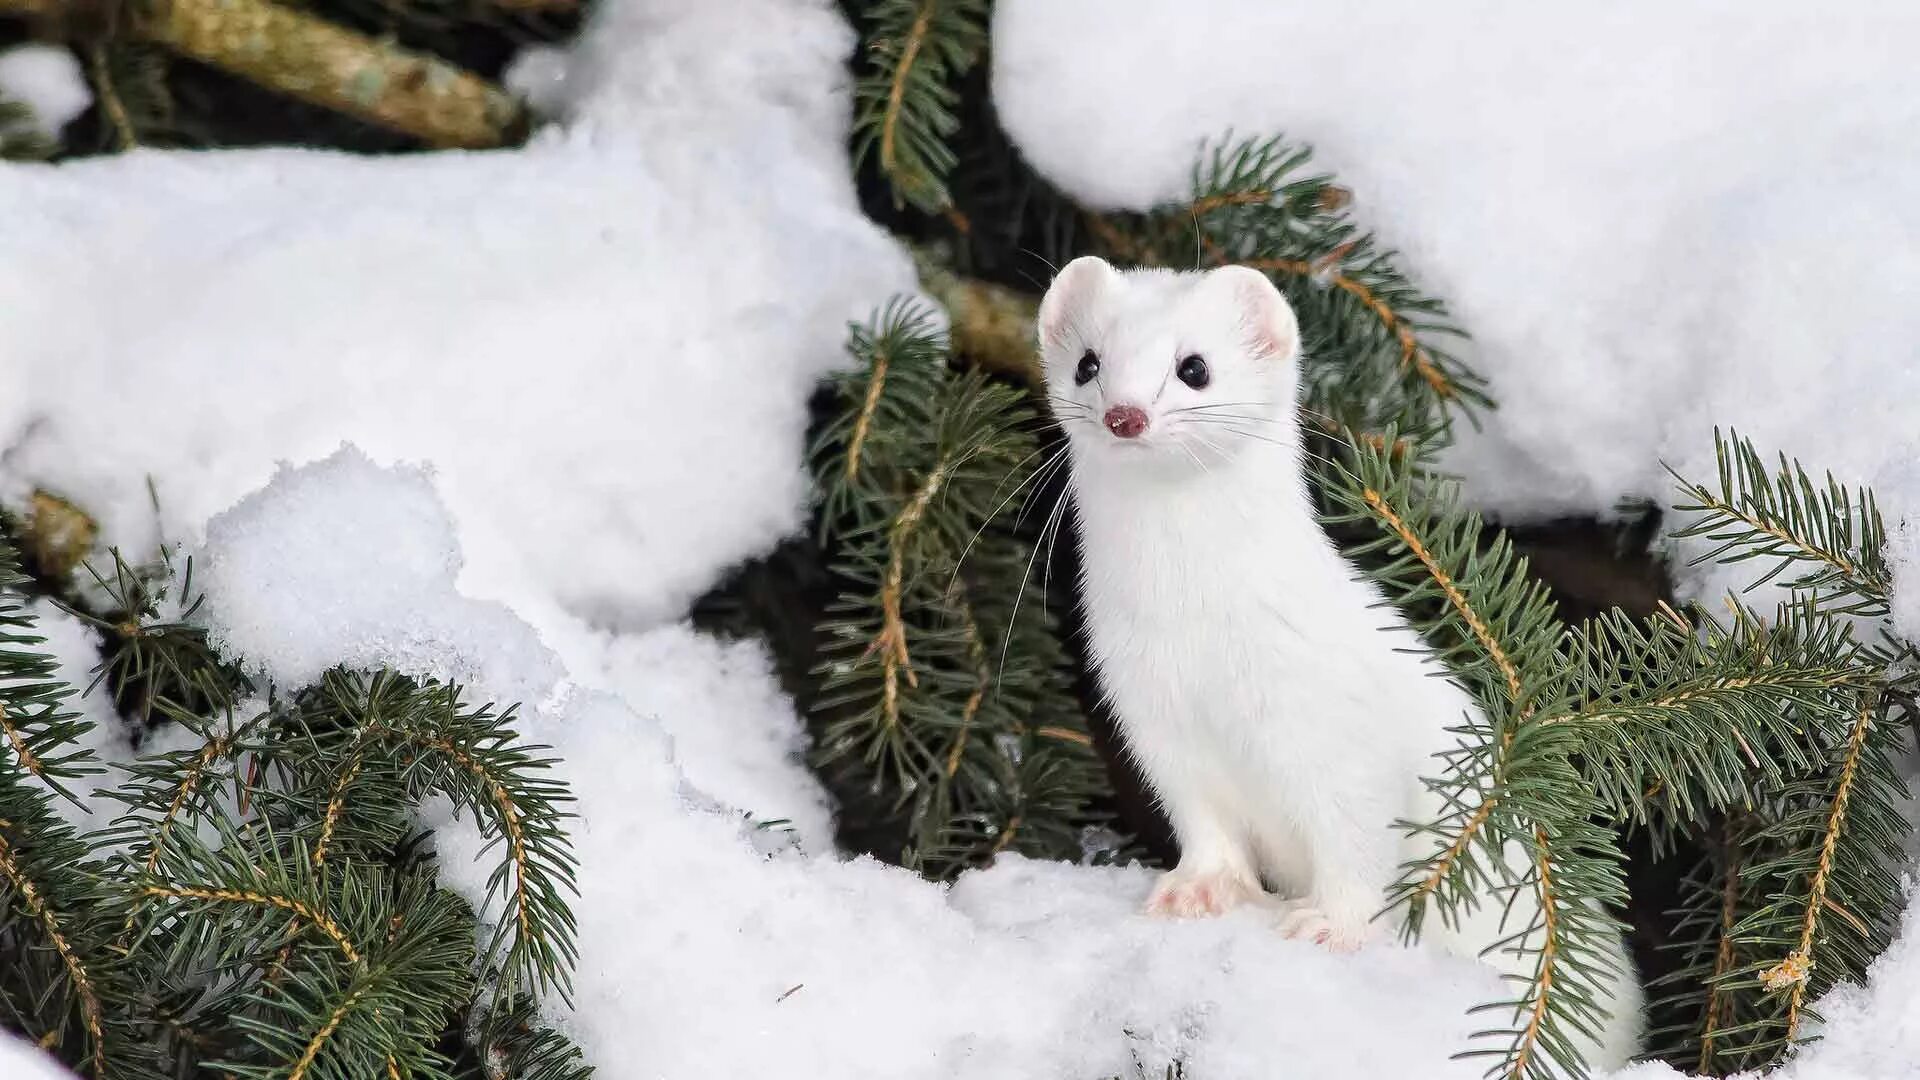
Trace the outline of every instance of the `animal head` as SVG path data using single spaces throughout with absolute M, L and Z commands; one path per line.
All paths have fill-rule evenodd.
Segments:
M 1292 308 L 1265 275 L 1249 267 L 1229 266 L 1203 272 L 1155 270 L 1120 271 L 1095 256 L 1076 259 L 1059 272 L 1039 306 L 1039 338 L 1050 407 L 1080 455 L 1107 455 L 1119 460 L 1147 458 L 1210 466 L 1260 442 L 1294 446 L 1299 333 Z

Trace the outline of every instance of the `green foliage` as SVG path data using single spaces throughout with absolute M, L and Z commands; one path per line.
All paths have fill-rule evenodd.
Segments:
M 54 811 L 54 799 L 78 801 L 66 785 L 103 770 L 77 742 L 91 727 L 66 707 L 73 690 L 59 681 L 53 659 L 34 647 L 41 642 L 19 590 L 24 582 L 14 550 L 0 541 L 0 770 L 0 1023 L 52 1047 L 95 1078 L 144 1076 L 155 1060 L 134 1037 L 138 1025 L 120 1005 L 140 995 L 140 977 L 115 944 L 124 897 L 104 880 L 98 851 Z
M 1326 174 L 1310 171 L 1312 150 L 1277 138 L 1221 139 L 1205 152 L 1194 170 L 1190 199 L 1140 215 L 1115 215 L 1094 221 L 1092 231 L 1106 253 L 1125 261 L 1187 269 L 1239 263 L 1267 272 L 1294 307 L 1303 332 L 1302 405 L 1311 427 L 1338 440 L 1349 430 L 1377 435 L 1390 426 L 1422 454 L 1445 443 L 1453 417 L 1491 406 L 1480 377 L 1448 350 L 1447 343 L 1465 335 L 1451 321 L 1444 303 L 1420 290 L 1349 213 L 1351 195 Z
M 0 96 L 0 161 L 35 161 L 47 159 L 57 150 L 57 144 L 37 129 L 32 111 L 23 103 Z
M 1904 895 L 1897 879 L 1909 826 L 1897 809 L 1908 794 L 1893 758 L 1912 743 L 1915 646 L 1896 637 L 1884 621 L 1892 581 L 1884 560 L 1885 529 L 1871 490 L 1841 486 L 1830 475 L 1817 484 L 1799 464 L 1779 454 L 1774 467 L 1744 438 L 1717 434 L 1718 484 L 1678 481 L 1691 522 L 1675 535 L 1707 542 L 1706 559 L 1756 568 L 1752 587 L 1771 582 L 1790 593 L 1771 634 L 1790 639 L 1786 652 L 1818 653 L 1847 668 L 1847 681 L 1811 698 L 1787 696 L 1776 727 L 1742 730 L 1742 747 L 1762 764 L 1738 803 L 1723 803 L 1720 815 L 1677 814 L 1715 837 L 1710 863 L 1694 873 L 1674 945 L 1683 964 L 1662 986 L 1664 1007 L 1684 1018 L 1657 1033 L 1664 1054 L 1710 1073 L 1756 1068 L 1776 1060 L 1817 1016 L 1809 1003 L 1836 984 L 1863 980 L 1868 965 L 1891 941 Z M 1751 678 L 1772 676 L 1782 657 L 1770 651 L 1749 667 Z M 1863 628 L 1871 637 L 1856 644 L 1853 634 Z
M 1066 682 L 1064 658 L 1041 591 L 1027 579 L 1039 548 L 1015 527 L 1031 475 L 1016 483 L 1020 469 L 1042 457 L 1031 409 L 1020 390 L 949 369 L 946 341 L 921 308 L 895 302 L 869 326 L 855 327 L 850 348 L 857 366 L 834 382 L 839 407 L 814 448 L 824 531 L 836 548 L 834 570 L 844 590 L 826 622 L 817 756 L 845 789 L 881 792 L 887 815 L 905 823 L 905 863 L 941 877 L 1007 850 L 1048 857 L 1081 857 L 1081 829 L 1094 819 L 1089 805 L 1105 792 L 1105 780 Z M 1047 532 L 1058 529 L 1062 510 L 1057 504 L 1046 518 Z
M 961 124 L 956 111 L 960 96 L 953 84 L 971 67 L 986 44 L 987 0 L 876 0 L 860 11 L 868 65 L 855 86 L 854 152 L 857 162 L 873 162 L 891 186 L 896 205 L 909 203 L 925 212 L 938 213 L 952 205 L 946 182 L 958 159 L 949 142 Z
M 493 1076 L 577 1080 L 589 1074 L 573 1047 L 535 1022 L 538 994 L 565 993 L 574 959 L 573 860 L 564 831 L 568 793 L 511 730 L 513 711 L 463 704 L 458 688 L 386 673 L 329 672 L 319 683 L 277 700 L 242 699 L 248 683 L 214 654 L 192 616 L 190 570 L 173 604 L 164 585 L 116 557 L 114 575 L 95 577 L 105 602 L 81 616 L 103 632 L 102 681 L 137 730 L 182 746 L 142 755 L 90 804 L 106 827 L 80 835 L 49 811 L 60 781 L 100 770 L 74 746 L 89 728 L 67 711 L 51 659 L 32 650 L 9 549 L 0 548 L 6 571 L 0 583 L 0 696 L 12 748 L 0 777 L 0 977 L 1 1023 L 39 1040 L 88 1077 L 455 1077 L 472 1067 L 453 1055 L 466 1044 Z M 428 838 L 414 827 L 415 812 L 428 797 L 443 797 L 480 826 L 495 864 L 481 911 L 440 885 Z
M 1539 903 L 1569 917 L 1528 928 L 1518 941 L 1537 956 L 1535 980 L 1516 998 L 1498 1071 L 1520 1077 L 1575 1067 L 1564 1040 L 1597 1020 L 1595 975 L 1605 971 L 1602 949 L 1616 924 L 1601 912 L 1622 899 L 1617 841 L 1601 821 L 1650 830 L 1658 851 L 1708 837 L 1710 857 L 1690 874 L 1689 905 L 1677 927 L 1683 970 L 1663 981 L 1661 1006 L 1692 1018 L 1659 1034 L 1668 1055 L 1712 1069 L 1760 1067 L 1774 1060 L 1796 1037 L 1812 999 L 1840 981 L 1862 979 L 1868 962 L 1889 944 L 1902 897 L 1896 876 L 1908 827 L 1896 809 L 1905 792 L 1892 758 L 1903 737 L 1894 660 L 1912 648 L 1889 637 L 1874 647 L 1855 642 L 1855 616 L 1887 610 L 1880 525 L 1870 492 L 1814 485 L 1790 462 L 1776 481 L 1747 444 L 1722 442 L 1722 486 L 1682 485 L 1703 520 L 1680 532 L 1717 542 L 1709 557 L 1732 563 L 1765 562 L 1761 581 L 1785 580 L 1789 596 L 1765 619 L 1735 604 L 1729 626 L 1669 609 L 1646 621 L 1615 611 L 1577 629 L 1564 626 L 1510 544 L 1457 507 L 1450 485 L 1425 480 L 1380 446 L 1356 439 L 1348 446 L 1344 482 L 1331 488 L 1335 524 L 1373 523 L 1379 538 L 1355 550 L 1484 706 L 1485 720 L 1468 723 L 1443 775 L 1428 781 L 1447 807 L 1438 820 L 1409 826 L 1434 838 L 1433 855 L 1408 866 L 1392 897 L 1416 933 L 1432 905 L 1444 920 L 1515 887 L 1534 890 Z
M 1719 812 L 1750 812 L 1762 793 L 1776 790 L 1791 773 L 1816 767 L 1819 751 L 1805 736 L 1807 722 L 1846 711 L 1862 681 L 1863 660 L 1846 627 L 1801 605 L 1781 608 L 1771 623 L 1739 608 L 1729 629 L 1697 613 L 1698 626 L 1671 611 L 1654 620 L 1636 620 L 1616 610 L 1568 633 L 1564 645 L 1574 701 L 1583 702 L 1568 719 L 1582 727 L 1585 775 L 1617 817 L 1653 831 L 1656 843 L 1693 829 Z
M 1424 481 L 1403 455 L 1392 454 L 1393 429 L 1382 446 L 1351 440 L 1342 482 L 1330 490 L 1335 523 L 1372 526 L 1378 536 L 1355 551 L 1358 557 L 1377 556 L 1369 573 L 1409 610 L 1417 626 L 1482 706 L 1480 715 L 1466 719 L 1443 773 L 1427 781 L 1444 809 L 1437 820 L 1406 823 L 1410 833 L 1431 838 L 1431 855 L 1407 865 L 1387 899 L 1404 910 L 1405 930 L 1417 936 L 1433 913 L 1449 924 L 1480 904 L 1507 904 L 1513 891 L 1530 893 L 1539 915 L 1527 925 L 1507 927 L 1513 938 L 1501 948 L 1533 957 L 1533 977 L 1515 981 L 1513 998 L 1482 1007 L 1511 1019 L 1506 1025 L 1480 1033 L 1499 1045 L 1470 1051 L 1498 1058 L 1494 1071 L 1510 1077 L 1543 1077 L 1580 1069 L 1572 1038 L 1603 1023 L 1607 985 L 1621 976 L 1611 950 L 1622 926 L 1606 909 L 1625 900 L 1621 853 L 1601 796 L 1578 763 L 1586 727 L 1572 716 L 1577 702 L 1561 646 L 1566 634 L 1546 593 L 1503 535 L 1482 547 L 1483 522 L 1460 507 L 1452 486 Z
M 1712 487 L 1676 476 L 1683 501 L 1676 509 L 1695 518 L 1676 538 L 1702 538 L 1716 545 L 1693 562 L 1772 563 L 1748 585 L 1749 590 L 1779 579 L 1782 585 L 1839 614 L 1873 617 L 1886 615 L 1892 577 L 1884 559 L 1885 531 L 1873 493 L 1865 487 L 1847 488 L 1829 473 L 1817 485 L 1798 463 L 1778 454 L 1776 469 L 1769 471 L 1765 458 L 1735 432 L 1725 437 L 1716 429 L 1717 485 Z

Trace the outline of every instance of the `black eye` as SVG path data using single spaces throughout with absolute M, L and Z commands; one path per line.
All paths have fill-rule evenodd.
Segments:
M 1205 388 L 1210 383 L 1210 371 L 1204 359 L 1196 354 L 1187 356 L 1180 360 L 1176 368 L 1176 375 L 1184 383 L 1195 390 Z
M 1100 369 L 1100 359 L 1092 350 L 1088 350 L 1080 360 L 1076 369 L 1074 380 L 1076 386 L 1084 385 L 1096 377 Z

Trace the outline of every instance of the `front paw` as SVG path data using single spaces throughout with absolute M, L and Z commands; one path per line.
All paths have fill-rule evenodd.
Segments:
M 1364 917 L 1343 916 L 1308 901 L 1296 900 L 1288 903 L 1281 917 L 1280 928 L 1284 936 L 1291 939 L 1312 941 L 1336 952 L 1350 953 L 1361 947 L 1370 938 L 1371 922 Z
M 1182 867 L 1164 874 L 1156 885 L 1145 909 L 1150 914 L 1183 918 L 1219 915 L 1239 906 L 1258 900 L 1263 894 L 1259 884 L 1248 875 L 1226 868 L 1195 870 Z

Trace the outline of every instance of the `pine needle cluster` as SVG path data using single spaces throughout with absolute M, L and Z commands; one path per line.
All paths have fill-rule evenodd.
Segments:
M 459 688 L 384 672 L 331 671 L 311 687 L 263 696 L 213 651 L 191 617 L 197 602 L 169 602 L 165 580 L 121 562 L 94 581 L 104 604 L 74 611 L 106 640 L 97 676 L 145 752 L 115 771 L 90 800 L 74 784 L 107 771 L 84 746 L 92 724 L 75 716 L 51 658 L 40 651 L 11 548 L 0 549 L 0 837 L 0 1023 L 38 1042 L 87 1077 L 420 1078 L 477 1076 L 577 1080 L 589 1075 L 576 1050 L 533 1020 L 538 997 L 566 993 L 573 960 L 573 861 L 564 831 L 569 796 L 538 753 L 512 733 L 513 710 L 464 704 Z M 479 824 L 496 864 L 480 910 L 440 884 L 431 843 L 415 816 L 427 798 L 443 798 Z M 54 810 L 60 798 L 92 810 L 84 832 Z M 191 568 L 179 582 L 181 599 L 191 595 Z
M 1408 447 L 1431 451 L 1446 443 L 1452 419 L 1491 406 L 1481 378 L 1449 350 L 1463 336 L 1441 300 L 1419 290 L 1399 267 L 1395 256 L 1352 219 L 1350 194 L 1327 174 L 1311 171 L 1312 149 L 1279 138 L 1237 139 L 1227 135 L 1204 150 L 1194 170 L 1190 198 L 1145 214 L 1090 217 L 1090 230 L 1101 252 L 1126 263 L 1194 269 L 1241 263 L 1266 272 L 1293 305 L 1303 332 L 1303 405 L 1311 425 L 1337 438 L 1349 430 L 1377 435 L 1391 424 Z
M 946 334 L 923 308 L 902 300 L 854 330 L 850 348 L 856 366 L 832 382 L 838 408 L 814 448 L 824 539 L 836 553 L 833 569 L 844 590 L 821 630 L 825 643 L 816 757 L 843 789 L 875 792 L 906 833 L 902 862 L 935 876 L 946 876 L 1007 850 L 1048 858 L 1078 858 L 1107 783 L 1067 680 L 1064 656 L 1041 589 L 1030 580 L 1039 545 L 1019 529 L 1032 476 L 1022 471 L 1043 457 L 1032 406 L 1020 389 L 951 368 Z M 1046 524 L 1057 529 L 1062 508 L 1055 506 Z
M 865 70 L 855 85 L 854 151 L 857 164 L 872 163 L 890 185 L 896 206 L 909 204 L 928 214 L 949 210 L 953 201 L 946 182 L 958 160 L 950 142 L 960 126 L 957 80 L 974 64 L 986 45 L 989 4 L 986 0 L 872 0 L 858 12 L 866 54 Z
M 1904 901 L 1899 877 L 1911 825 L 1898 809 L 1910 794 L 1895 761 L 1912 748 L 1920 689 L 1920 648 L 1896 635 L 1887 619 L 1892 581 L 1885 557 L 1886 529 L 1871 489 L 1841 485 L 1829 474 L 1817 480 L 1783 453 L 1770 460 L 1737 433 L 1715 434 L 1719 476 L 1707 482 L 1677 478 L 1687 525 L 1675 536 L 1712 545 L 1699 558 L 1752 569 L 1751 589 L 1768 583 L 1790 595 L 1773 632 L 1825 636 L 1823 654 L 1845 662 L 1853 676 L 1846 687 L 1820 702 L 1793 702 L 1790 729 L 1741 732 L 1747 750 L 1769 768 L 1717 814 L 1680 816 L 1655 826 L 1671 830 L 1691 827 L 1711 839 L 1709 860 L 1695 870 L 1677 944 L 1686 962 L 1664 985 L 1667 1005 L 1686 1019 L 1661 1032 L 1666 1053 L 1705 1072 L 1723 1073 L 1765 1065 L 1818 1028 L 1812 1002 L 1838 983 L 1863 981 L 1869 963 L 1890 945 Z

